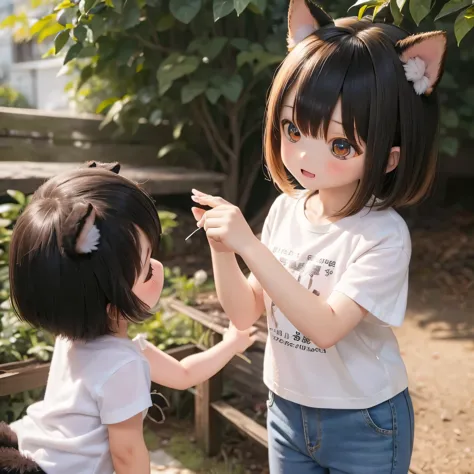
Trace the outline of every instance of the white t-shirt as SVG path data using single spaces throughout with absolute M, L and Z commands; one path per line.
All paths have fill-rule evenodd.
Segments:
M 44 400 L 29 406 L 26 416 L 11 426 L 18 436 L 20 451 L 36 461 L 47 474 L 112 474 L 114 470 L 110 453 L 107 425 L 122 422 L 140 413 L 144 413 L 152 405 L 150 391 L 151 384 L 149 364 L 133 341 L 113 336 L 104 336 L 89 342 L 69 341 L 59 337 L 56 341 Z
M 406 370 L 400 354 L 398 343 L 390 326 L 400 326 L 405 316 L 408 282 L 408 271 L 411 249 L 409 232 L 403 219 L 392 209 L 381 211 L 365 209 L 357 214 L 326 225 L 313 225 L 307 219 L 304 209 L 307 194 L 300 193 L 297 197 L 282 195 L 277 198 L 267 217 L 262 234 L 262 241 L 299 282 L 319 297 L 330 303 L 336 292 L 343 293 L 370 312 L 349 334 L 329 349 L 320 349 L 296 329 L 265 294 L 265 300 L 269 331 L 264 362 L 264 380 L 269 389 L 283 398 L 305 406 L 320 408 L 355 409 L 368 408 L 387 400 L 404 390 L 408 384 Z

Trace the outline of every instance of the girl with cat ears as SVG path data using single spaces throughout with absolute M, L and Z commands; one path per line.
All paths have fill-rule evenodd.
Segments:
M 92 162 L 89 166 L 56 176 L 42 185 L 18 220 L 13 231 L 10 249 L 10 280 L 12 304 L 19 317 L 35 327 L 47 330 L 56 337 L 44 400 L 29 406 L 25 417 L 8 426 L 0 421 L 0 471 L 15 474 L 45 473 L 50 474 L 76 473 L 99 474 L 125 473 L 150 474 L 150 461 L 143 435 L 143 421 L 146 414 L 151 420 L 162 422 L 168 402 L 159 394 L 150 392 L 151 381 L 171 388 L 183 390 L 203 382 L 222 369 L 234 355 L 245 350 L 254 340 L 252 329 L 241 331 L 231 326 L 220 343 L 208 350 L 178 361 L 157 348 L 140 335 L 132 340 L 128 337 L 128 322 L 141 323 L 152 316 L 163 287 L 163 266 L 151 256 L 158 251 L 161 234 L 160 220 L 153 201 L 138 185 L 119 175 L 120 165 Z
M 223 199 L 194 190 L 192 200 L 211 209 L 192 208 L 198 226 L 205 228 L 211 248 L 217 293 L 225 312 L 239 329 L 249 327 L 266 311 L 269 330 L 264 367 L 264 382 L 269 387 L 268 423 L 270 474 L 407 474 L 413 447 L 414 420 L 406 370 L 391 326 L 399 326 L 404 320 L 408 290 L 408 272 L 411 253 L 410 233 L 404 221 L 393 208 L 412 205 L 426 196 L 432 185 L 436 167 L 439 118 L 437 88 L 442 75 L 446 48 L 446 34 L 438 31 L 412 35 L 393 25 L 385 7 L 374 18 L 343 18 L 335 20 L 310 0 L 290 1 L 288 44 L 290 52 L 277 71 L 268 99 L 264 141 L 266 165 L 275 184 L 282 192 L 270 209 L 259 241 L 238 208 Z M 237 263 L 236 254 L 240 255 L 252 273 L 246 279 Z M 286 264 L 287 260 L 302 268 L 295 274 Z

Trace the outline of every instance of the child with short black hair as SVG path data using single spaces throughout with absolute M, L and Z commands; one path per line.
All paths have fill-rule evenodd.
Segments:
M 152 403 L 150 392 L 151 381 L 170 388 L 185 389 L 207 380 L 220 370 L 236 353 L 244 351 L 254 340 L 251 331 L 239 331 L 231 326 L 223 341 L 207 351 L 189 357 L 179 362 L 140 337 L 133 341 L 127 337 L 127 323 L 145 321 L 157 303 L 163 287 L 163 266 L 152 257 L 160 242 L 161 227 L 153 200 L 134 183 L 119 175 L 119 166 L 115 164 L 109 166 L 92 163 L 89 167 L 65 173 L 51 179 L 38 189 L 14 228 L 10 250 L 10 275 L 12 303 L 20 318 L 57 336 L 44 400 L 29 407 L 26 416 L 10 426 L 0 423 L 0 469 L 9 473 L 84 474 L 149 474 L 150 462 L 143 436 L 143 418 Z

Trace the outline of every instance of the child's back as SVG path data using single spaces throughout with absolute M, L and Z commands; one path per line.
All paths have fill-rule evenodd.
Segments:
M 110 335 L 106 335 L 91 341 L 71 341 L 61 338 L 57 338 L 44 400 L 29 407 L 26 416 L 11 426 L 19 437 L 21 451 L 36 460 L 48 474 L 63 473 L 63 467 L 67 466 L 75 474 L 93 474 L 113 471 L 112 459 L 110 454 L 107 425 L 121 422 L 150 407 L 150 372 L 148 363 L 138 347 L 131 340 Z

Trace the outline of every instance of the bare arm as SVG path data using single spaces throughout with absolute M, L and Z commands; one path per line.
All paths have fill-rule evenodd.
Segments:
M 266 246 L 261 243 L 258 239 L 254 238 L 252 245 L 248 246 L 242 256 L 250 269 L 273 301 L 298 330 L 321 348 L 328 348 L 332 346 L 349 333 L 366 316 L 367 311 L 351 299 L 341 293 L 334 293 L 331 299 L 331 305 L 326 301 L 305 288 L 289 273 Z
M 239 267 L 234 252 L 219 252 L 212 250 L 212 256 L 214 276 L 217 294 L 224 311 L 236 327 L 242 330 L 248 328 L 254 324 L 264 312 L 264 306 L 263 291 L 259 283 L 252 273 L 247 280 Z
M 149 343 L 143 353 L 149 362 L 150 366 L 152 381 L 156 383 L 170 388 L 182 390 L 192 387 L 209 379 L 221 370 L 233 357 L 237 352 L 242 352 L 254 342 L 254 338 L 250 335 L 254 332 L 250 330 L 244 331 L 239 331 L 232 326 L 224 336 L 224 340 L 211 348 L 200 353 L 189 356 L 182 360 L 178 361 Z
M 108 425 L 110 451 L 115 471 L 116 474 L 150 474 L 150 463 L 149 454 L 143 436 L 143 421 L 142 412 L 123 422 Z

